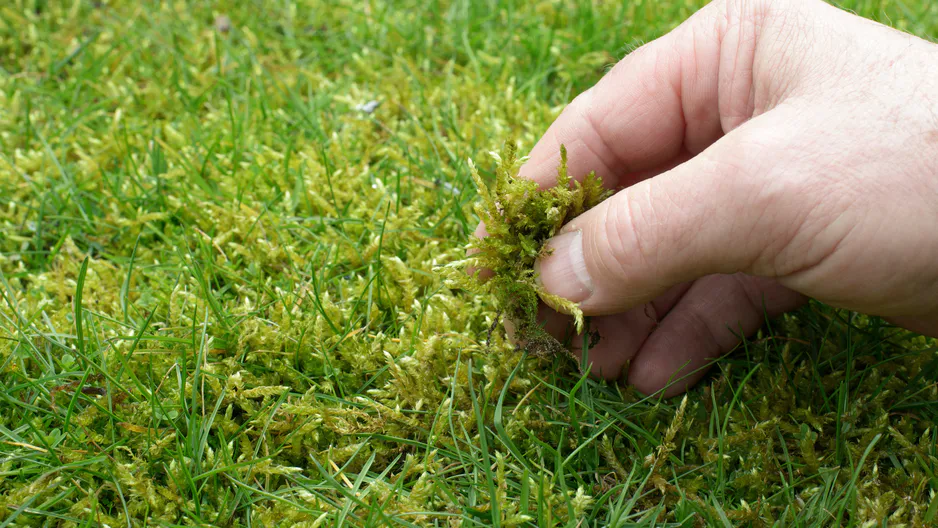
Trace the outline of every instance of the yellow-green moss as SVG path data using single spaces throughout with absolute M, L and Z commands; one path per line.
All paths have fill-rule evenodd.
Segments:
M 536 259 L 548 255 L 549 249 L 544 243 L 556 234 L 563 225 L 608 197 L 612 192 L 603 188 L 602 181 L 591 172 L 581 182 L 573 180 L 568 174 L 566 149 L 562 146 L 556 186 L 541 190 L 535 181 L 517 177 L 524 159 L 517 156 L 515 143 L 507 141 L 500 154 L 491 153 L 497 164 L 494 183 L 487 185 L 470 159 L 470 172 L 481 196 L 475 211 L 485 224 L 488 237 L 473 238 L 468 247 L 469 257 L 456 266 L 460 271 L 473 273 L 472 281 L 459 280 L 461 276 L 457 274 L 455 282 L 474 292 L 492 294 L 500 310 L 500 314 L 514 323 L 516 331 L 515 339 L 531 352 L 540 355 L 561 352 L 563 344 L 542 329 L 537 319 L 538 303 L 541 299 L 553 308 L 574 315 L 576 330 L 583 331 L 583 313 L 576 304 L 546 292 L 538 284 L 533 266 Z M 492 274 L 481 281 L 481 273 Z

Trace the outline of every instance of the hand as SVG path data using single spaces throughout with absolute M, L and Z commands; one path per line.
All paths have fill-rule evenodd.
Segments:
M 601 339 L 588 355 L 595 375 L 617 379 L 627 364 L 627 380 L 644 393 L 679 394 L 703 375 L 703 368 L 761 326 L 765 318 L 796 308 L 809 296 L 836 306 L 881 316 L 915 331 L 938 336 L 938 46 L 839 10 L 819 1 L 717 0 L 670 33 L 625 57 L 595 86 L 574 99 L 537 144 L 520 173 L 544 186 L 553 185 L 561 143 L 567 147 L 571 172 L 580 178 L 592 169 L 619 193 L 570 223 L 550 243 L 555 252 L 537 264 L 545 289 L 580 303 Z M 568 327 L 567 316 L 542 309 L 549 331 L 560 334 Z

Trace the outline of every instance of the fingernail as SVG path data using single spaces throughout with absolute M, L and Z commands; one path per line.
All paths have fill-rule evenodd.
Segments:
M 577 230 L 561 234 L 548 241 L 548 246 L 553 249 L 551 255 L 535 263 L 535 270 L 544 289 L 551 293 L 577 303 L 581 302 L 589 298 L 593 291 L 593 285 L 586 266 L 583 250 L 582 235 L 581 230 Z

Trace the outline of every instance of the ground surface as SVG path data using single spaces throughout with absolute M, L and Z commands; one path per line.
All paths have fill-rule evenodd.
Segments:
M 628 50 L 667 31 L 698 7 L 677 1 L 405 2 L 224 2 L 211 11 L 200 2 L 70 2 L 9 0 L 0 11 L 0 526 L 232 526 L 443 525 L 614 526 L 680 524 L 811 526 L 853 524 L 928 525 L 938 516 L 936 344 L 869 319 L 815 305 L 771 323 L 723 362 L 688 398 L 660 401 L 583 379 L 568 359 L 524 360 L 504 342 L 491 301 L 447 288 L 436 269 L 458 258 L 475 222 L 466 159 L 472 156 L 489 175 L 493 164 L 486 154 L 512 135 L 529 148 L 560 108 Z M 847 1 L 852 10 L 922 35 L 938 36 L 938 8 L 928 1 Z

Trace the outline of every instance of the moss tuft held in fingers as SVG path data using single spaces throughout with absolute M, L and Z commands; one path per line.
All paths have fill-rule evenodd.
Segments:
M 534 267 L 536 259 L 548 256 L 551 249 L 545 244 L 569 221 L 603 201 L 613 193 L 603 187 L 601 179 L 592 171 L 581 181 L 574 180 L 568 173 L 566 149 L 561 145 L 561 156 L 556 185 L 542 190 L 537 182 L 519 176 L 518 172 L 525 158 L 518 158 L 516 145 L 508 140 L 500 153 L 491 153 L 497 163 L 494 182 L 488 185 L 470 159 L 471 175 L 478 188 L 480 198 L 474 209 L 485 224 L 488 236 L 472 239 L 469 245 L 469 257 L 460 263 L 477 280 L 459 281 L 469 290 L 493 294 L 501 314 L 515 325 L 515 339 L 531 353 L 543 355 L 563 352 L 562 344 L 542 329 L 537 320 L 538 303 L 540 299 L 553 309 L 573 315 L 577 332 L 583 331 L 583 313 L 575 303 L 547 292 L 539 285 Z M 480 277 L 488 269 L 492 276 L 486 280 Z

